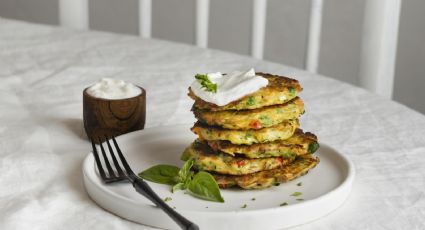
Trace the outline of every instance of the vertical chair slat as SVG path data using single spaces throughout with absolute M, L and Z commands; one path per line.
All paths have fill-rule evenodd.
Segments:
M 210 0 L 197 0 L 196 3 L 196 45 L 200 47 L 206 48 L 208 45 L 208 39 L 209 19 L 209 12 Z
M 256 58 L 262 59 L 263 57 L 264 41 L 265 37 L 266 19 L 267 4 L 267 0 L 253 0 L 253 13 L 252 30 L 251 51 L 251 55 Z
M 86 30 L 89 28 L 88 9 L 88 0 L 59 0 L 59 17 L 60 25 L 71 28 L 78 29 Z
M 145 38 L 149 38 L 151 37 L 152 17 L 152 0 L 139 0 L 139 33 L 141 37 Z
M 359 74 L 360 84 L 363 87 L 387 98 L 391 98 L 393 91 L 394 75 L 396 56 L 399 20 L 401 5 L 401 0 L 387 0 L 383 1 L 379 0 L 367 0 L 365 4 L 365 12 L 363 28 L 362 41 L 361 61 Z
M 311 0 L 310 12 L 309 27 L 307 50 L 305 68 L 309 71 L 313 73 L 317 73 L 319 60 L 320 45 L 321 31 L 322 20 L 323 0 Z

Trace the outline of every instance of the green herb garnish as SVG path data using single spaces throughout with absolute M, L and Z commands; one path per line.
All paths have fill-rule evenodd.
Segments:
M 246 103 L 248 106 L 252 106 L 255 105 L 256 102 L 253 96 L 250 96 L 247 101 Z
M 247 208 L 247 204 L 245 204 L 240 208 Z
M 280 206 L 285 206 L 289 204 L 286 202 L 282 203 L 281 202 Z
M 302 195 L 302 193 L 300 192 L 293 192 L 295 193 L 291 194 L 291 196 L 295 196 L 296 197 Z
M 295 199 L 298 201 L 303 201 L 305 199 L 299 198 Z
M 196 74 L 195 77 L 201 85 L 203 89 L 204 88 L 206 89 L 204 90 L 215 93 L 217 92 L 217 84 L 214 83 L 209 79 L 207 74 Z
M 265 126 L 270 126 L 272 123 L 272 121 L 270 117 L 266 115 L 262 115 L 259 117 L 259 121 L 260 120 L 262 125 Z
M 171 197 L 167 197 L 163 200 L 166 202 L 171 201 L 173 199 Z
M 320 146 L 319 143 L 315 142 L 310 144 L 309 144 L 308 148 L 308 152 L 311 154 L 312 154 L 317 151 L 317 150 Z
M 295 88 L 291 87 L 288 88 L 290 89 L 288 89 L 290 94 L 295 95 L 296 93 L 296 92 Z
M 255 198 L 253 198 L 250 200 L 254 201 L 257 199 Z
M 188 190 L 190 194 L 196 197 L 206 200 L 220 202 L 225 202 L 221 195 L 220 190 L 217 183 L 212 175 L 206 172 L 202 171 L 195 174 L 191 169 L 194 163 L 194 159 L 188 159 L 180 170 L 178 167 L 169 165 L 160 165 L 154 166 L 138 174 L 144 179 L 157 183 L 172 185 L 172 192 L 179 190 Z
M 244 138 L 247 139 L 254 137 L 253 136 L 253 134 L 252 133 L 248 131 L 248 133 L 247 131 Z
M 297 182 L 297 186 L 302 186 L 302 182 L 299 182 L 298 184 Z

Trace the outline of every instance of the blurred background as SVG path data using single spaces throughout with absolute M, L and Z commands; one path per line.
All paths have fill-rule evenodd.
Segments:
M 365 0 L 325 0 L 324 5 L 322 31 L 320 49 L 319 73 L 354 85 L 359 85 L 358 77 L 360 60 L 362 30 Z M 425 114 L 425 46 L 425 0 L 404 0 L 402 4 L 400 21 L 394 86 L 393 99 Z M 303 68 L 305 58 L 309 18 L 309 0 L 269 0 L 267 4 L 267 16 L 264 52 L 264 59 L 270 61 L 292 66 Z M 252 1 L 242 0 L 211 0 L 210 7 L 208 47 L 250 56 L 251 19 L 253 6 Z M 195 0 L 153 0 L 152 5 L 152 37 L 190 44 L 195 44 Z M 89 0 L 89 29 L 136 35 L 139 34 L 138 16 L 139 0 Z M 59 21 L 58 0 L 0 0 L 0 17 L 22 20 L 38 23 L 58 25 Z

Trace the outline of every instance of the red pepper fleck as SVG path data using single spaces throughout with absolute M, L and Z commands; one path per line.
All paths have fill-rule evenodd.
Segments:
M 283 163 L 283 159 L 284 161 L 283 157 L 278 157 L 277 160 L 281 163 Z
M 209 142 L 210 147 L 214 150 L 217 150 L 218 148 L 218 143 L 214 142 L 210 143 Z
M 254 120 L 256 121 L 252 121 L 250 124 L 250 128 L 251 127 L 255 129 L 259 129 L 262 128 L 262 124 L 261 123 L 259 120 Z
M 247 163 L 243 160 L 240 160 L 236 161 L 236 162 L 238 166 L 239 167 L 240 167 L 246 164 Z

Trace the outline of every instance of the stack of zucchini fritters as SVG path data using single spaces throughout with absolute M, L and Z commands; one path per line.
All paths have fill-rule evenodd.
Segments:
M 220 187 L 225 188 L 236 186 L 246 189 L 255 189 L 264 188 L 294 179 L 305 174 L 319 163 L 318 157 L 312 155 L 319 147 L 316 136 L 311 133 L 304 133 L 299 127 L 299 118 L 304 112 L 304 102 L 297 96 L 302 89 L 298 81 L 293 79 L 268 74 L 256 73 L 268 79 L 268 85 L 249 95 L 223 106 L 219 106 L 206 102 L 199 98 L 189 89 L 189 96 L 195 100 L 192 110 L 198 120 L 191 129 L 199 137 L 184 152 L 182 156 L 183 161 L 191 158 L 195 159 L 193 167 L 197 170 L 209 171 L 215 178 Z

